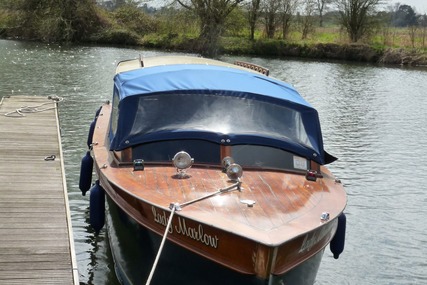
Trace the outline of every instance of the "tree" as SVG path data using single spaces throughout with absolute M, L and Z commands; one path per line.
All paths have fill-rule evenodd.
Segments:
M 426 46 L 427 28 L 427 14 L 425 14 L 420 17 L 420 25 L 422 29 L 422 47 L 425 48 Z
M 264 0 L 262 3 L 262 9 L 264 17 L 265 30 L 267 38 L 274 38 L 274 37 L 279 21 L 278 13 L 281 7 L 281 1 L 279 0 Z
M 399 5 L 398 10 L 394 13 L 393 20 L 393 25 L 399 27 L 404 27 L 415 26 L 417 23 L 417 17 L 412 7 L 408 5 Z
M 260 6 L 261 0 L 251 0 L 248 4 L 248 19 L 250 30 L 250 40 L 254 40 L 254 36 L 256 27 L 256 23 L 257 23 L 260 12 Z
M 392 18 L 393 14 L 392 7 L 388 6 L 388 12 L 387 10 L 378 12 L 376 16 L 378 23 L 378 30 L 382 35 L 382 39 L 384 47 L 385 46 L 391 46 L 393 45 L 392 36 L 393 35 L 391 27 L 392 25 Z
M 346 30 L 348 35 L 351 42 L 357 42 L 364 36 L 365 36 L 372 27 L 373 22 L 371 21 L 371 17 L 375 11 L 377 7 L 383 1 L 379 0 L 334 0 L 337 7 L 340 13 L 340 20 L 341 24 Z
M 416 35 L 417 35 L 418 26 L 414 25 L 410 25 L 408 29 L 410 41 L 411 41 L 412 48 L 415 48 Z
M 283 39 L 286 39 L 290 31 L 290 26 L 296 10 L 298 6 L 300 0 L 282 0 L 281 22 L 282 24 L 282 35 Z
M 216 57 L 219 52 L 219 39 L 223 30 L 226 19 L 236 6 L 240 4 L 243 0 L 209 0 L 211 1 L 203 0 L 176 0 L 183 7 L 192 11 L 197 15 L 200 22 L 199 49 L 202 55 L 210 57 Z
M 319 13 L 319 26 L 322 27 L 323 27 L 323 13 L 326 8 L 326 5 L 331 3 L 331 0 L 316 0 L 316 3 L 317 9 Z
M 139 0 L 111 0 L 113 6 L 115 10 L 116 9 L 117 9 L 127 5 L 133 6 L 137 6 L 141 4 L 141 1 Z
M 314 30 L 313 25 L 314 27 L 314 19 L 313 15 L 315 10 L 315 4 L 314 0 L 303 0 L 304 8 L 304 15 L 301 17 L 302 39 L 306 39 L 309 33 L 313 31 Z
M 146 13 L 135 3 L 130 3 L 123 5 L 119 8 L 115 9 L 112 14 L 117 22 L 123 25 L 128 29 L 140 35 L 144 35 L 153 32 L 155 32 L 158 26 L 156 19 L 147 13 Z
M 96 3 L 92 0 L 64 0 L 60 1 L 54 0 L 18 0 L 14 1 L 8 1 L 9 7 L 15 11 L 16 19 L 15 34 L 24 38 L 28 38 L 54 42 L 67 42 L 80 41 L 86 36 L 90 34 L 101 25 L 96 12 Z
M 113 3 L 114 1 L 114 6 L 116 9 L 121 7 L 125 5 L 126 4 L 126 0 L 114 0 Z

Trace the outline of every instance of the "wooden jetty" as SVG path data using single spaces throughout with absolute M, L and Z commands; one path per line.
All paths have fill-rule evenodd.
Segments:
M 57 104 L 59 98 L 51 98 L 35 96 L 12 96 L 3 98 L 0 102 L 0 284 L 70 284 L 75 285 L 79 284 L 65 178 L 63 157 L 60 137 Z

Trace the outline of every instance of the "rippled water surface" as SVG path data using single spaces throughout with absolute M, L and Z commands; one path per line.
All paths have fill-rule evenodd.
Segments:
M 223 56 L 222 60 L 231 62 L 237 59 L 256 63 L 268 67 L 273 76 L 293 84 L 308 101 L 318 110 L 321 120 L 326 150 L 340 159 L 329 167 L 343 181 L 348 194 L 346 247 L 339 260 L 334 260 L 329 250 L 325 251 L 316 284 L 427 284 L 427 187 L 424 182 L 427 172 L 426 153 L 424 149 L 427 143 L 427 71 L 420 69 L 389 68 L 368 65 L 267 59 Z M 86 150 L 87 131 L 96 109 L 106 100 L 110 100 L 115 66 L 119 60 L 162 54 L 156 51 L 105 47 L 64 47 L 22 42 L 0 40 L 0 97 L 7 95 L 57 95 L 65 98 L 59 107 L 67 180 L 80 279 L 83 284 L 107 285 L 118 284 L 115 276 L 108 244 L 103 230 L 97 237 L 88 224 L 88 196 L 83 197 L 78 188 L 80 161 Z

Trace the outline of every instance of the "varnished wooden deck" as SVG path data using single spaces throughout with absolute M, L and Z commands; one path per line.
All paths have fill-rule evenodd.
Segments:
M 0 284 L 78 284 L 78 275 L 74 249 L 66 186 L 57 110 L 55 102 L 45 97 L 25 96 L 14 96 L 4 99 L 0 102 Z M 40 106 L 37 110 L 42 112 L 26 113 L 22 116 L 14 112 L 11 117 L 6 117 L 5 113 L 11 112 L 23 106 Z M 54 154 L 57 159 L 45 161 L 45 158 Z

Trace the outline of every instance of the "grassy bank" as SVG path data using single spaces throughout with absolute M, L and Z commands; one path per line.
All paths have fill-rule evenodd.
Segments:
M 423 36 L 420 30 L 418 36 L 411 40 L 407 29 L 389 29 L 387 33 L 379 31 L 361 43 L 353 44 L 349 43 L 345 33 L 337 27 L 330 27 L 326 28 L 318 28 L 307 38 L 301 41 L 301 34 L 297 32 L 290 34 L 287 40 L 279 39 L 266 39 L 260 32 L 254 40 L 249 40 L 249 36 L 244 31 L 233 35 L 229 33 L 220 39 L 220 50 L 222 54 L 243 55 L 284 58 L 289 57 L 298 58 L 355 61 L 379 64 L 414 66 L 427 66 L 427 48 L 423 40 Z M 187 23 L 181 23 L 171 27 L 164 27 L 161 23 L 157 23 L 158 27 L 155 31 L 140 33 L 134 30 L 117 26 L 102 30 L 98 33 L 94 34 L 87 40 L 93 43 L 140 46 L 146 48 L 172 51 L 195 52 L 200 52 L 197 37 L 197 27 Z M 187 27 L 178 30 L 174 27 Z
M 201 53 L 198 37 L 199 29 L 197 21 L 193 16 L 184 13 L 180 14 L 175 11 L 165 12 L 161 14 L 152 15 L 144 13 L 134 7 L 126 7 L 110 12 L 92 5 L 90 10 L 77 7 L 73 15 L 73 25 L 54 14 L 42 17 L 29 17 L 33 15 L 42 15 L 43 11 L 34 12 L 0 9 L 0 37 L 7 38 L 33 40 L 49 42 L 63 42 L 139 46 L 145 48 Z M 227 28 L 220 41 L 220 53 L 226 54 L 284 58 L 289 57 L 315 59 L 340 60 L 399 65 L 427 66 L 427 55 L 426 30 L 399 29 L 386 27 L 379 28 L 373 32 L 360 43 L 356 44 L 349 43 L 346 34 L 337 25 L 330 25 L 324 28 L 317 27 L 303 40 L 296 26 L 288 36 L 286 40 L 280 39 L 280 34 L 274 39 L 268 39 L 264 36 L 260 27 L 255 36 L 255 40 L 249 40 L 249 33 L 244 27 L 245 20 L 240 15 L 240 25 L 235 24 L 239 17 L 235 16 L 232 22 L 228 23 Z
M 392 47 L 364 44 L 337 43 L 329 42 L 320 43 L 308 42 L 293 42 L 276 39 L 261 39 L 252 41 L 243 37 L 223 37 L 221 40 L 221 53 L 233 55 L 250 55 L 254 56 L 286 58 L 286 57 L 314 59 L 338 60 L 364 62 L 378 64 L 402 65 L 407 66 L 427 66 L 427 53 L 424 49 L 404 47 Z M 197 38 L 189 36 L 164 34 L 153 34 L 140 38 L 133 38 L 133 45 L 156 49 L 175 51 L 197 52 Z

